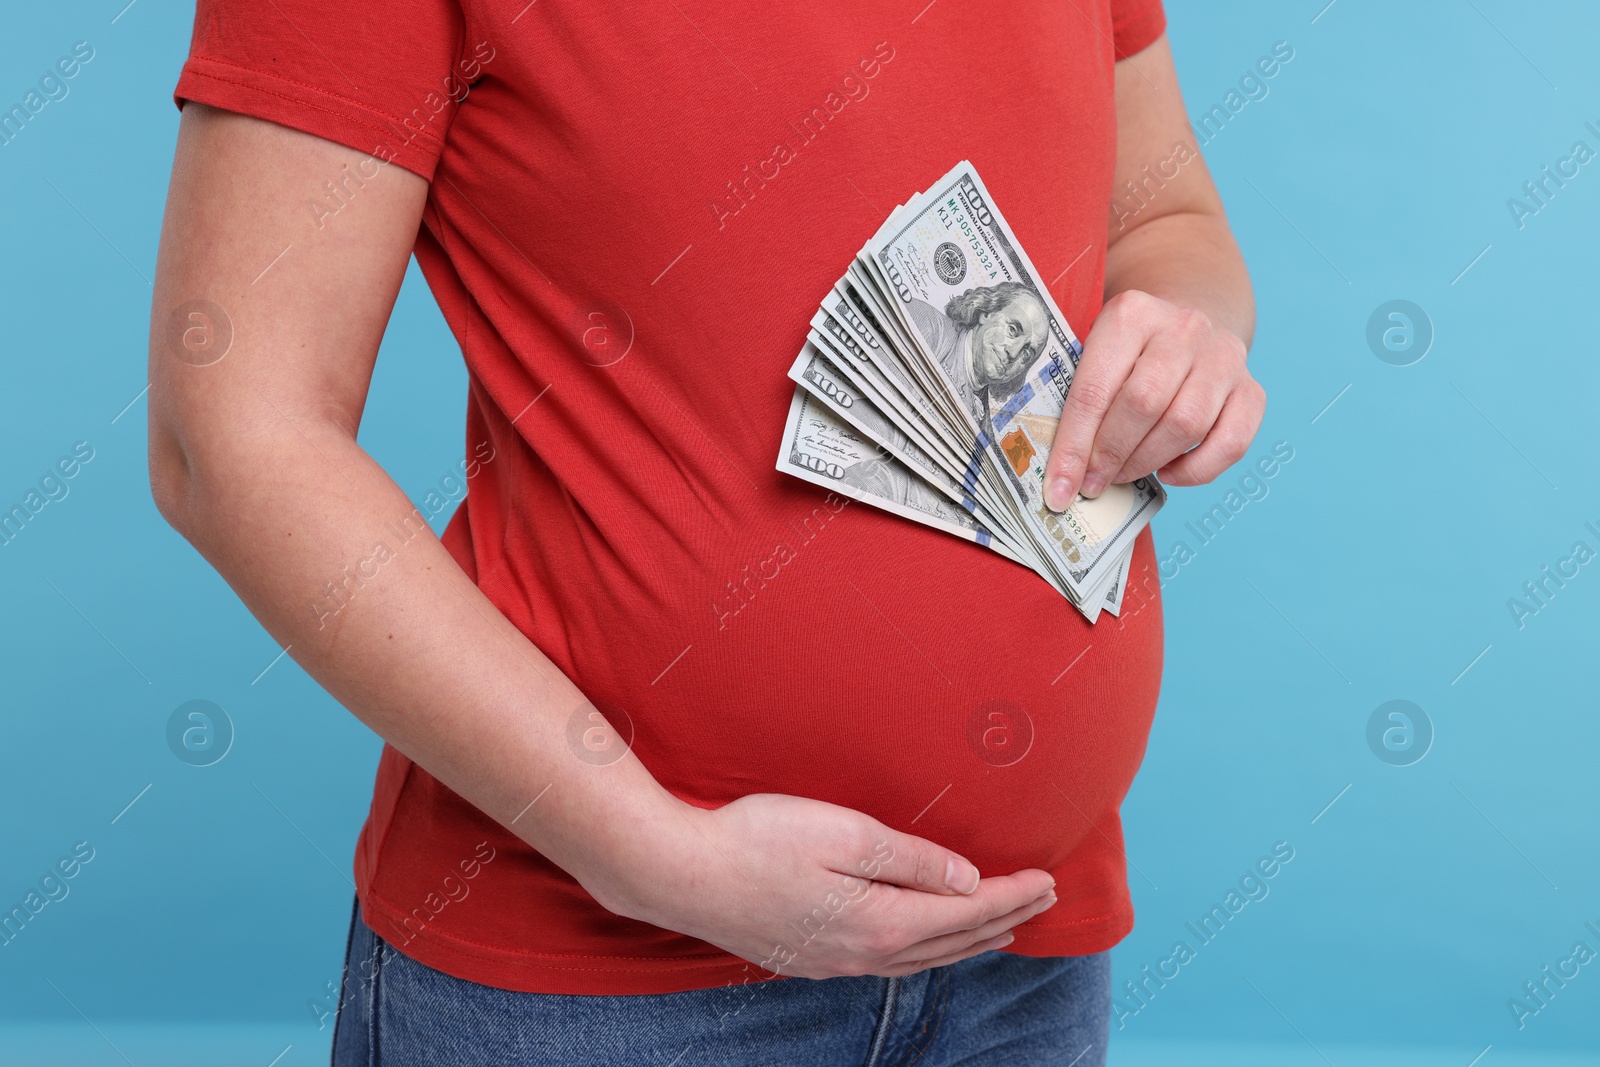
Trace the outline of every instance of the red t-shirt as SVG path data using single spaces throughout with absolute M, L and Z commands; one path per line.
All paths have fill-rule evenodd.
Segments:
M 960 851 L 987 876 L 1040 866 L 1057 878 L 1058 906 L 1020 927 L 1009 951 L 1034 956 L 1089 954 L 1115 945 L 1133 926 L 1118 810 L 1143 756 L 1161 677 L 1161 614 L 1149 531 L 1139 535 L 1124 613 L 1091 626 L 1038 576 L 990 551 L 782 475 L 773 469 L 793 384 L 786 376 L 818 303 L 889 210 L 969 157 L 1079 335 L 1100 309 L 1115 147 L 1113 60 L 1147 47 L 1165 28 L 1161 0 L 927 2 L 578 4 L 567 0 L 199 0 L 193 43 L 174 96 L 268 119 L 371 154 L 306 209 L 306 225 L 334 225 L 341 203 L 359 211 L 359 179 L 391 161 L 432 181 L 414 253 L 466 359 L 468 494 L 442 535 L 448 550 L 500 610 L 601 708 L 626 712 L 637 757 L 674 796 L 709 809 L 756 791 L 801 795 L 847 806 Z M 406 955 L 460 978 L 516 991 L 590 994 L 666 992 L 748 981 L 761 970 L 700 940 L 605 912 L 571 877 L 388 745 L 354 863 L 365 919 Z

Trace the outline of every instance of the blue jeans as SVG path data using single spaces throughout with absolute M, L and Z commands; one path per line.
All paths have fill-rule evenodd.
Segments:
M 1110 968 L 1108 951 L 1088 956 L 1036 958 L 995 951 L 902 977 L 793 978 L 664 994 L 579 995 L 514 992 L 459 979 L 413 960 L 388 944 L 364 922 L 358 904 L 353 911 L 334 1037 L 332 1067 L 647 1067 L 767 1067 L 978 1067 L 1104 1067 L 1109 1026 Z

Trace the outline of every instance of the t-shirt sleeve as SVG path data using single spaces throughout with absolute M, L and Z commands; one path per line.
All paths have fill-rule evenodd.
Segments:
M 489 44 L 468 44 L 460 0 L 345 0 L 331 5 L 320 0 L 198 0 L 190 50 L 173 94 L 178 108 L 192 100 L 291 127 L 400 165 L 431 181 L 456 107 L 493 53 Z
M 1167 27 L 1162 0 L 1112 0 L 1112 33 L 1116 59 L 1120 60 L 1138 53 L 1156 41 Z

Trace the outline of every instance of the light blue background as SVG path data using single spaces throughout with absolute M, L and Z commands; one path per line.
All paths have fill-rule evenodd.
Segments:
M 1505 202 L 1600 125 L 1600 17 L 1590 5 L 1499 0 L 1170 3 L 1171 31 L 1191 116 L 1219 103 L 1258 57 L 1287 40 L 1296 54 L 1205 148 L 1255 278 L 1261 318 L 1251 361 L 1271 400 L 1252 458 L 1287 440 L 1295 456 L 1207 546 L 1184 530 L 1240 477 L 1175 492 L 1154 528 L 1162 557 L 1182 537 L 1198 552 L 1165 587 L 1169 642 L 1164 693 L 1145 766 L 1124 807 L 1138 927 L 1115 951 L 1118 986 L 1161 957 L 1278 840 L 1296 857 L 1115 1036 L 1112 1063 L 1469 1064 L 1591 1062 L 1600 1057 L 1600 961 L 1589 965 L 1519 1031 L 1505 1002 L 1600 926 L 1600 726 L 1593 687 L 1600 563 L 1590 564 L 1519 630 L 1506 601 L 1597 526 L 1595 300 L 1600 288 L 1600 162 L 1591 163 L 1519 230 Z M 1 509 L 10 508 L 75 441 L 88 440 L 95 457 L 0 556 L 0 603 L 4 603 L 0 904 L 10 907 L 79 839 L 93 844 L 95 858 L 0 956 L 0 1063 L 183 1063 L 300 1064 L 325 1063 L 328 1037 L 308 1007 L 338 975 L 349 914 L 351 849 L 366 811 L 379 740 L 284 657 L 219 577 L 155 513 L 146 483 L 144 369 L 150 285 L 178 114 L 169 101 L 193 16 L 188 4 L 93 2 L 10 8 L 0 40 L 0 103 L 18 99 L 73 42 L 88 39 L 97 56 L 0 156 Z M 464 371 L 430 296 L 413 268 L 388 333 L 360 440 L 417 501 L 461 459 Z M 186 767 L 165 746 L 167 715 L 196 697 L 224 705 L 238 732 L 232 751 L 212 768 Z M 1397 297 L 1425 308 L 1436 335 L 1425 359 L 1401 368 L 1378 360 L 1365 341 L 1369 313 Z M 1420 763 L 1391 767 L 1367 747 L 1367 717 L 1391 698 L 1420 704 L 1437 734 Z

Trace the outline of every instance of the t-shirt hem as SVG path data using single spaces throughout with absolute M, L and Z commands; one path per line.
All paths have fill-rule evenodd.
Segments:
M 256 117 L 329 140 L 380 159 L 396 163 L 431 182 L 444 142 L 425 129 L 407 127 L 405 118 L 375 110 L 360 102 L 268 72 L 205 56 L 191 56 L 185 63 L 172 96 L 179 109 L 189 100 Z
M 1110 912 L 1097 916 L 1054 923 L 1028 923 L 1014 929 L 1015 941 L 1002 951 L 1028 956 L 1075 956 L 1090 955 L 1110 949 L 1121 941 L 1133 930 L 1134 912 L 1130 901 L 1125 900 L 1119 907 Z
M 755 983 L 784 978 L 736 956 L 714 949 L 705 955 L 662 958 L 576 955 L 555 956 L 507 951 L 445 935 L 426 927 L 402 944 L 387 940 L 390 946 L 415 961 L 462 980 L 515 992 L 557 994 L 602 995 L 659 994 Z M 1133 929 L 1132 903 L 1126 901 L 1118 908 L 1102 915 L 1050 924 L 1027 924 L 1015 929 L 1015 941 L 1002 951 L 1033 957 L 1092 955 L 1113 947 Z M 382 937 L 382 927 L 395 928 L 408 917 L 368 891 L 360 895 L 363 918 Z
M 788 976 L 776 975 L 738 957 L 714 949 L 703 956 L 679 956 L 660 958 L 598 955 L 551 955 L 507 951 L 445 935 L 426 927 L 404 942 L 397 942 L 382 934 L 385 928 L 393 929 L 409 916 L 389 906 L 369 892 L 361 895 L 362 918 L 395 950 L 424 965 L 462 980 L 515 992 L 596 995 L 667 993 L 759 982 Z

